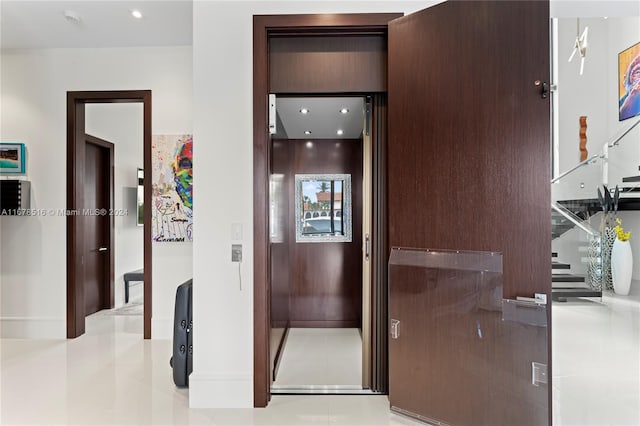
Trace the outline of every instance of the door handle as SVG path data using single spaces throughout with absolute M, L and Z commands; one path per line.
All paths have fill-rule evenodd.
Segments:
M 96 252 L 105 252 L 109 249 L 106 247 L 101 247 L 92 251 Z
M 370 255 L 370 238 L 369 234 L 366 234 L 365 237 L 365 260 L 368 261 L 369 261 Z

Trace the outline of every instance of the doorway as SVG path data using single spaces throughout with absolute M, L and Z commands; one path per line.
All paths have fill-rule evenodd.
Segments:
M 363 294 L 370 288 L 363 282 L 364 256 L 363 207 L 365 196 L 363 191 L 365 100 L 362 96 L 344 97 L 274 96 L 276 107 L 276 131 L 271 137 L 270 194 L 271 302 L 272 324 L 270 340 L 271 344 L 272 393 L 350 392 L 363 390 L 363 375 L 364 341 L 368 341 L 370 307 L 363 302 Z
M 504 286 L 490 296 L 491 303 L 477 305 L 477 299 L 444 298 L 435 309 L 423 307 L 414 296 L 434 280 L 421 280 L 411 291 L 395 295 L 389 282 L 389 297 L 401 302 L 400 314 L 417 314 L 422 324 L 446 311 L 462 315 L 460 335 L 469 340 L 454 348 L 437 342 L 422 329 L 416 336 L 401 330 L 399 317 L 390 331 L 387 327 L 388 314 L 373 315 L 383 338 L 399 339 L 408 344 L 406 352 L 394 339 L 378 343 L 392 360 L 381 357 L 380 365 L 396 368 L 411 356 L 430 358 L 410 365 L 413 374 L 400 380 L 396 370 L 382 373 L 389 381 L 390 401 L 395 410 L 421 418 L 441 419 L 446 423 L 469 423 L 479 412 L 457 404 L 460 394 L 471 392 L 469 400 L 489 415 L 501 417 L 488 423 L 513 423 L 513 416 L 536 425 L 550 421 L 550 384 L 547 377 L 550 310 L 541 309 L 541 318 L 533 324 L 524 322 L 516 299 L 539 293 L 550 294 L 548 220 L 549 108 L 545 89 L 548 85 L 548 2 L 474 2 L 446 2 L 402 18 L 367 15 L 356 18 L 352 15 L 268 16 L 254 17 L 254 238 L 255 344 L 254 405 L 265 406 L 269 401 L 268 336 L 271 314 L 268 304 L 269 291 L 268 201 L 265 197 L 271 156 L 267 134 L 268 91 L 292 94 L 310 92 L 292 84 L 288 90 L 272 90 L 276 83 L 307 83 L 320 93 L 352 93 L 356 90 L 342 74 L 358 68 L 359 62 L 344 60 L 336 67 L 316 62 L 341 54 L 341 46 L 354 46 L 353 40 L 335 43 L 340 36 L 357 38 L 368 24 L 367 34 L 375 33 L 373 21 L 379 19 L 377 30 L 382 33 L 384 86 L 370 92 L 388 96 L 388 114 L 377 123 L 390 135 L 378 170 L 389 173 L 373 193 L 383 199 L 377 212 L 383 220 L 380 237 L 387 238 L 372 269 L 384 270 L 391 247 L 498 252 L 504 254 Z M 518 328 L 523 326 L 537 336 L 523 344 L 517 332 L 486 334 L 486 325 L 471 321 L 475 313 L 487 314 L 495 324 Z M 462 365 L 451 353 L 472 359 L 463 379 L 433 387 L 427 379 L 459 373 Z M 515 367 L 500 375 L 481 360 L 489 354 L 505 354 Z M 277 56 L 295 58 L 287 72 L 274 72 L 273 65 L 279 63 Z M 496 399 L 480 387 L 493 384 L 505 392 Z M 374 82 L 370 73 L 378 68 L 369 66 L 357 83 Z M 270 43 L 279 37 L 299 38 L 274 48 Z M 544 381 L 531 382 L 532 369 L 540 367 Z M 447 403 L 428 407 L 418 397 Z M 451 96 L 450 87 L 471 88 Z M 477 379 L 477 390 L 470 390 L 470 377 Z M 444 338 L 456 330 L 438 329 Z M 360 46 L 350 58 L 368 50 Z M 478 80 L 478 69 L 481 75 L 500 77 Z M 304 37 L 314 45 L 303 47 Z M 523 40 L 533 48 L 522 50 Z M 425 395 L 424 389 L 432 389 L 435 395 Z M 511 105 L 517 99 L 518 113 Z M 430 356 L 425 349 L 437 349 Z M 519 315 L 508 310 L 514 306 Z
M 386 40 L 387 22 L 403 15 L 399 14 L 354 14 L 350 15 L 330 15 L 254 16 L 254 276 L 254 403 L 256 407 L 267 406 L 273 378 L 271 360 L 282 348 L 275 342 L 270 342 L 273 315 L 271 303 L 271 283 L 272 257 L 269 233 L 269 223 L 271 219 L 269 202 L 270 168 L 273 157 L 268 130 L 267 112 L 269 107 L 267 95 L 270 91 L 282 95 L 307 94 L 341 96 L 372 96 L 371 126 L 373 175 L 372 180 L 372 216 L 369 254 L 371 261 L 372 290 L 367 301 L 372 317 L 361 325 L 371 327 L 369 346 L 371 350 L 363 359 L 363 377 L 372 391 L 384 392 L 387 386 L 386 359 L 386 259 L 386 205 L 385 201 L 386 109 Z M 299 43 L 299 36 L 306 36 L 305 42 L 314 45 L 316 49 L 332 52 L 329 56 L 305 54 L 304 44 Z M 305 70 L 312 71 L 314 78 L 305 77 Z M 313 26 L 314 32 L 305 31 Z
M 85 190 L 85 172 L 87 168 L 87 155 L 85 143 L 85 108 L 87 104 L 142 103 L 143 107 L 143 169 L 151 170 L 151 90 L 141 90 L 139 91 L 95 91 L 67 92 L 67 212 L 82 212 L 87 209 Z M 85 320 L 86 314 L 84 281 L 86 272 L 83 256 L 84 244 L 86 237 L 84 227 L 85 216 L 81 214 L 67 214 L 67 338 L 75 338 L 85 333 Z M 152 275 L 151 210 L 145 208 L 143 213 L 144 221 L 144 271 L 148 271 L 144 276 L 144 339 L 151 339 L 152 293 Z M 144 205 L 151 205 L 151 186 L 148 175 L 144 179 Z M 110 219 L 113 224 L 113 215 L 108 215 Z M 113 274 L 110 278 L 113 287 Z M 110 304 L 113 305 L 112 293 Z

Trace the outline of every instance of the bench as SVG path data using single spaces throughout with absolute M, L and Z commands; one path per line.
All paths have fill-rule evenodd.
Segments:
M 135 271 L 129 272 L 124 274 L 125 296 L 125 305 L 129 300 L 129 282 L 133 281 L 134 282 L 144 282 L 144 275 L 143 268 Z

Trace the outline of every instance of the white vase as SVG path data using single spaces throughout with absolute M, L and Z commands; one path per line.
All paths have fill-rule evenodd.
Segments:
M 629 295 L 633 266 L 633 260 L 631 248 L 629 241 L 621 241 L 616 238 L 611 253 L 611 268 L 614 293 L 621 295 Z

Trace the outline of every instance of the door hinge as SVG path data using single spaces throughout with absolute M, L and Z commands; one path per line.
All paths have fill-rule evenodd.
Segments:
M 534 86 L 539 87 L 541 96 L 542 99 L 546 99 L 548 97 L 549 91 L 549 87 L 548 83 L 543 81 L 537 80 L 534 81 Z

